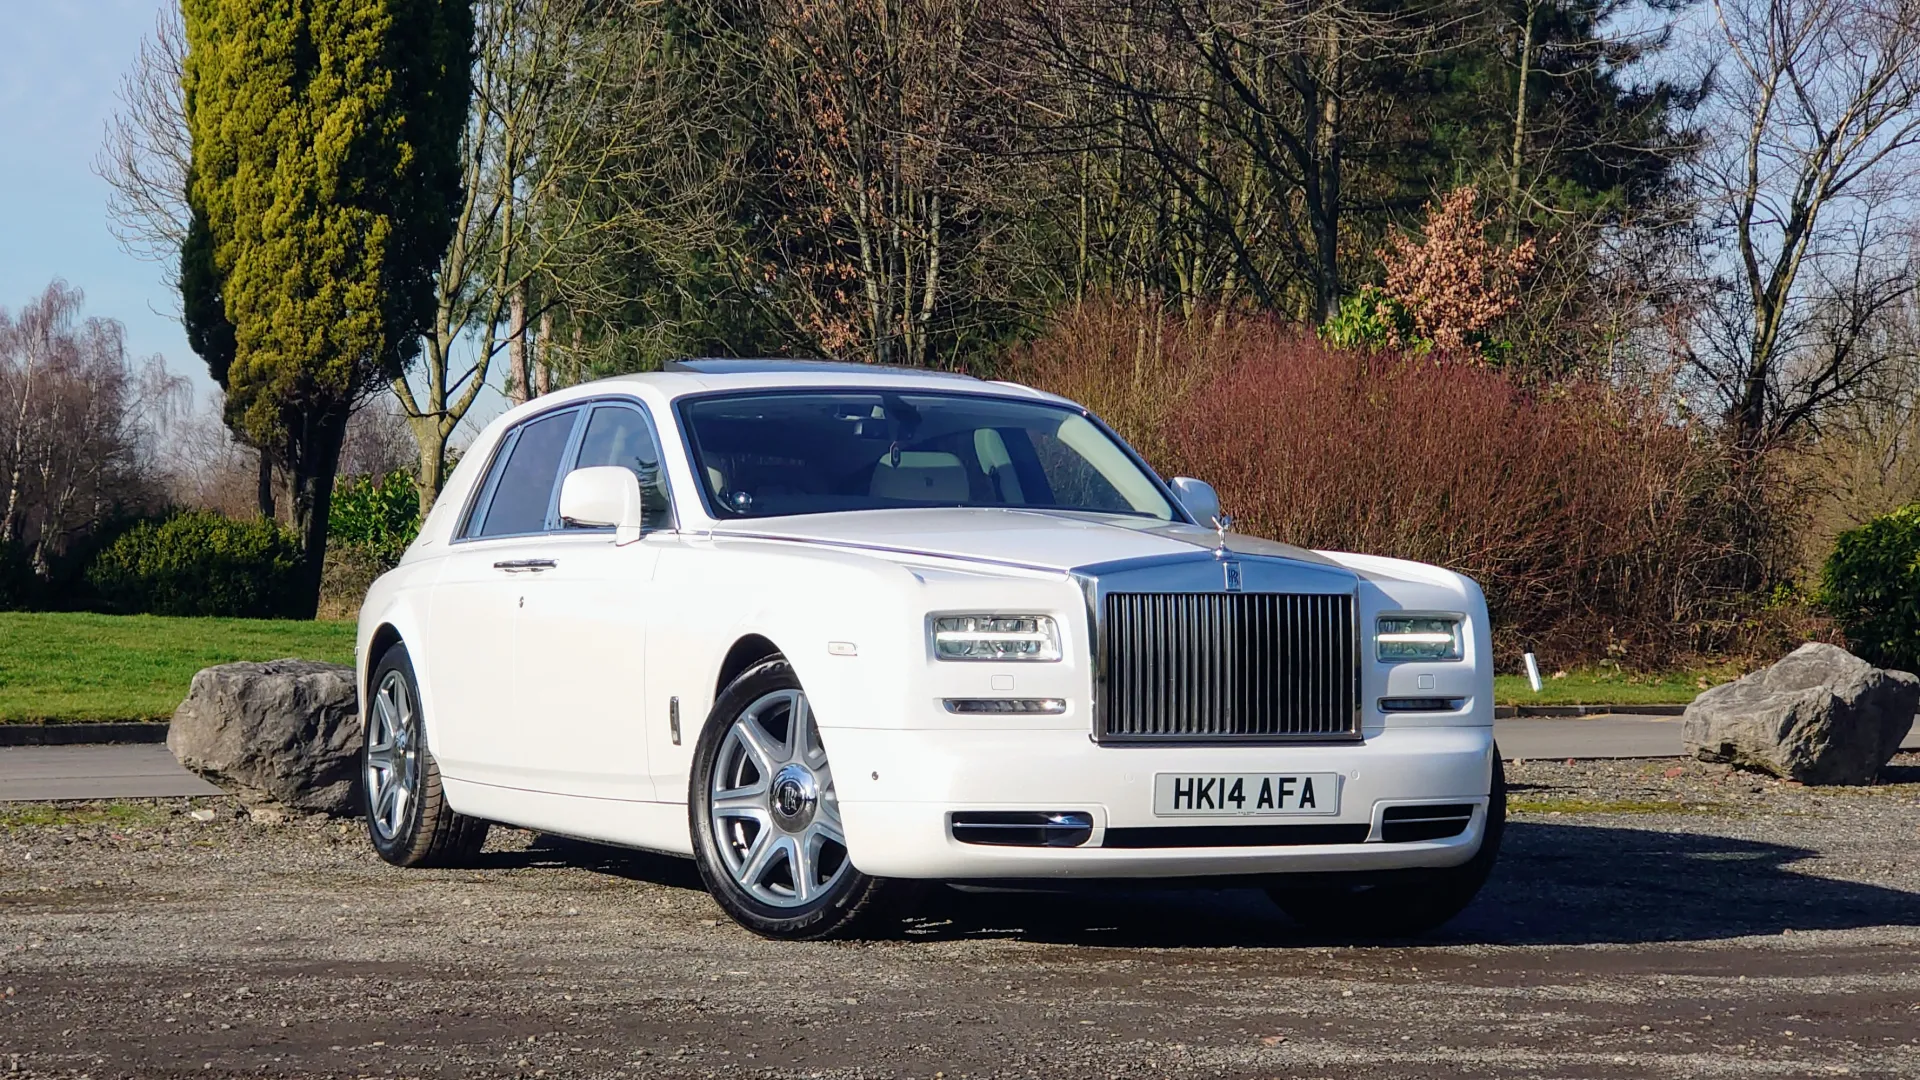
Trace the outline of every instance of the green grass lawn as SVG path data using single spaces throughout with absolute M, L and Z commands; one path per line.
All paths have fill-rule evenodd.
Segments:
M 0 723 L 165 719 L 171 715 L 198 669 L 220 663 L 288 657 L 350 663 L 355 627 L 352 621 L 298 621 L 0 612 Z M 1523 676 L 1497 675 L 1494 695 L 1498 704 L 1685 704 L 1703 688 L 1735 678 L 1737 671 L 1693 671 L 1648 675 L 1582 669 L 1544 680 L 1542 693 L 1534 694 Z
M 1736 678 L 1741 673 L 1732 669 L 1643 674 L 1591 669 L 1570 671 L 1557 679 L 1543 674 L 1541 693 L 1533 693 L 1524 675 L 1497 675 L 1495 679 L 1495 698 L 1498 705 L 1556 705 L 1601 704 L 1639 705 L 1689 703 L 1704 689 Z
M 206 666 L 242 660 L 259 661 L 290 657 L 350 664 L 355 631 L 354 622 L 115 616 L 81 613 L 0 612 L 0 723 L 150 720 L 168 718 L 184 697 L 194 673 Z

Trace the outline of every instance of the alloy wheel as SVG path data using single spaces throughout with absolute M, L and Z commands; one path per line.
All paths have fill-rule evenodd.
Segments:
M 390 840 L 401 833 L 417 794 L 420 771 L 420 752 L 417 735 L 417 709 L 405 676 L 398 670 L 387 671 L 373 699 L 366 732 L 365 784 L 368 795 L 369 817 L 382 839 Z
M 721 743 L 712 773 L 709 823 L 716 848 L 732 879 L 754 899 L 777 908 L 800 908 L 829 891 L 850 868 L 831 772 L 813 715 L 802 690 L 774 690 L 755 700 L 733 720 Z

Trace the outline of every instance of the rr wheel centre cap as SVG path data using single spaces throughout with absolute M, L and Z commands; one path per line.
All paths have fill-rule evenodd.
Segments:
M 788 763 L 777 772 L 769 789 L 770 810 L 776 822 L 785 830 L 797 831 L 805 828 L 813 818 L 819 799 L 818 784 L 811 770 L 798 763 Z

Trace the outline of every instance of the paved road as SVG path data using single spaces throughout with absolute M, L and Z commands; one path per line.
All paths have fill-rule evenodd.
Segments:
M 1527 718 L 1496 721 L 1496 737 L 1504 757 L 1526 759 L 1591 759 L 1677 757 L 1683 754 L 1681 717 L 1613 715 L 1601 717 L 1573 718 Z
M 0 748 L 0 801 L 60 800 L 194 796 L 219 794 L 219 789 L 180 768 L 165 745 L 91 745 Z
M 163 744 L 0 748 L 0 802 L 11 801 L 190 796 L 218 794 L 217 789 L 181 769 Z M 1676 757 L 1682 754 L 1680 718 L 1619 715 L 1595 718 L 1501 720 L 1495 726 L 1503 756 L 1524 759 L 1590 759 Z M 1920 726 L 1905 742 L 1906 749 L 1920 750 Z
M 1496 734 L 1503 756 L 1512 759 L 1597 759 L 1678 757 L 1683 755 L 1681 717 L 1616 714 L 1589 718 L 1532 718 L 1497 721 Z M 1920 750 L 1920 723 L 1914 725 L 1901 747 L 1906 750 Z

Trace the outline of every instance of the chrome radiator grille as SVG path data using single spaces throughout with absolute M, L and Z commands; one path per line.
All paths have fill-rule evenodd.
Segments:
M 1115 593 L 1105 596 L 1102 741 L 1274 741 L 1358 737 L 1356 633 L 1353 596 L 1256 593 Z

